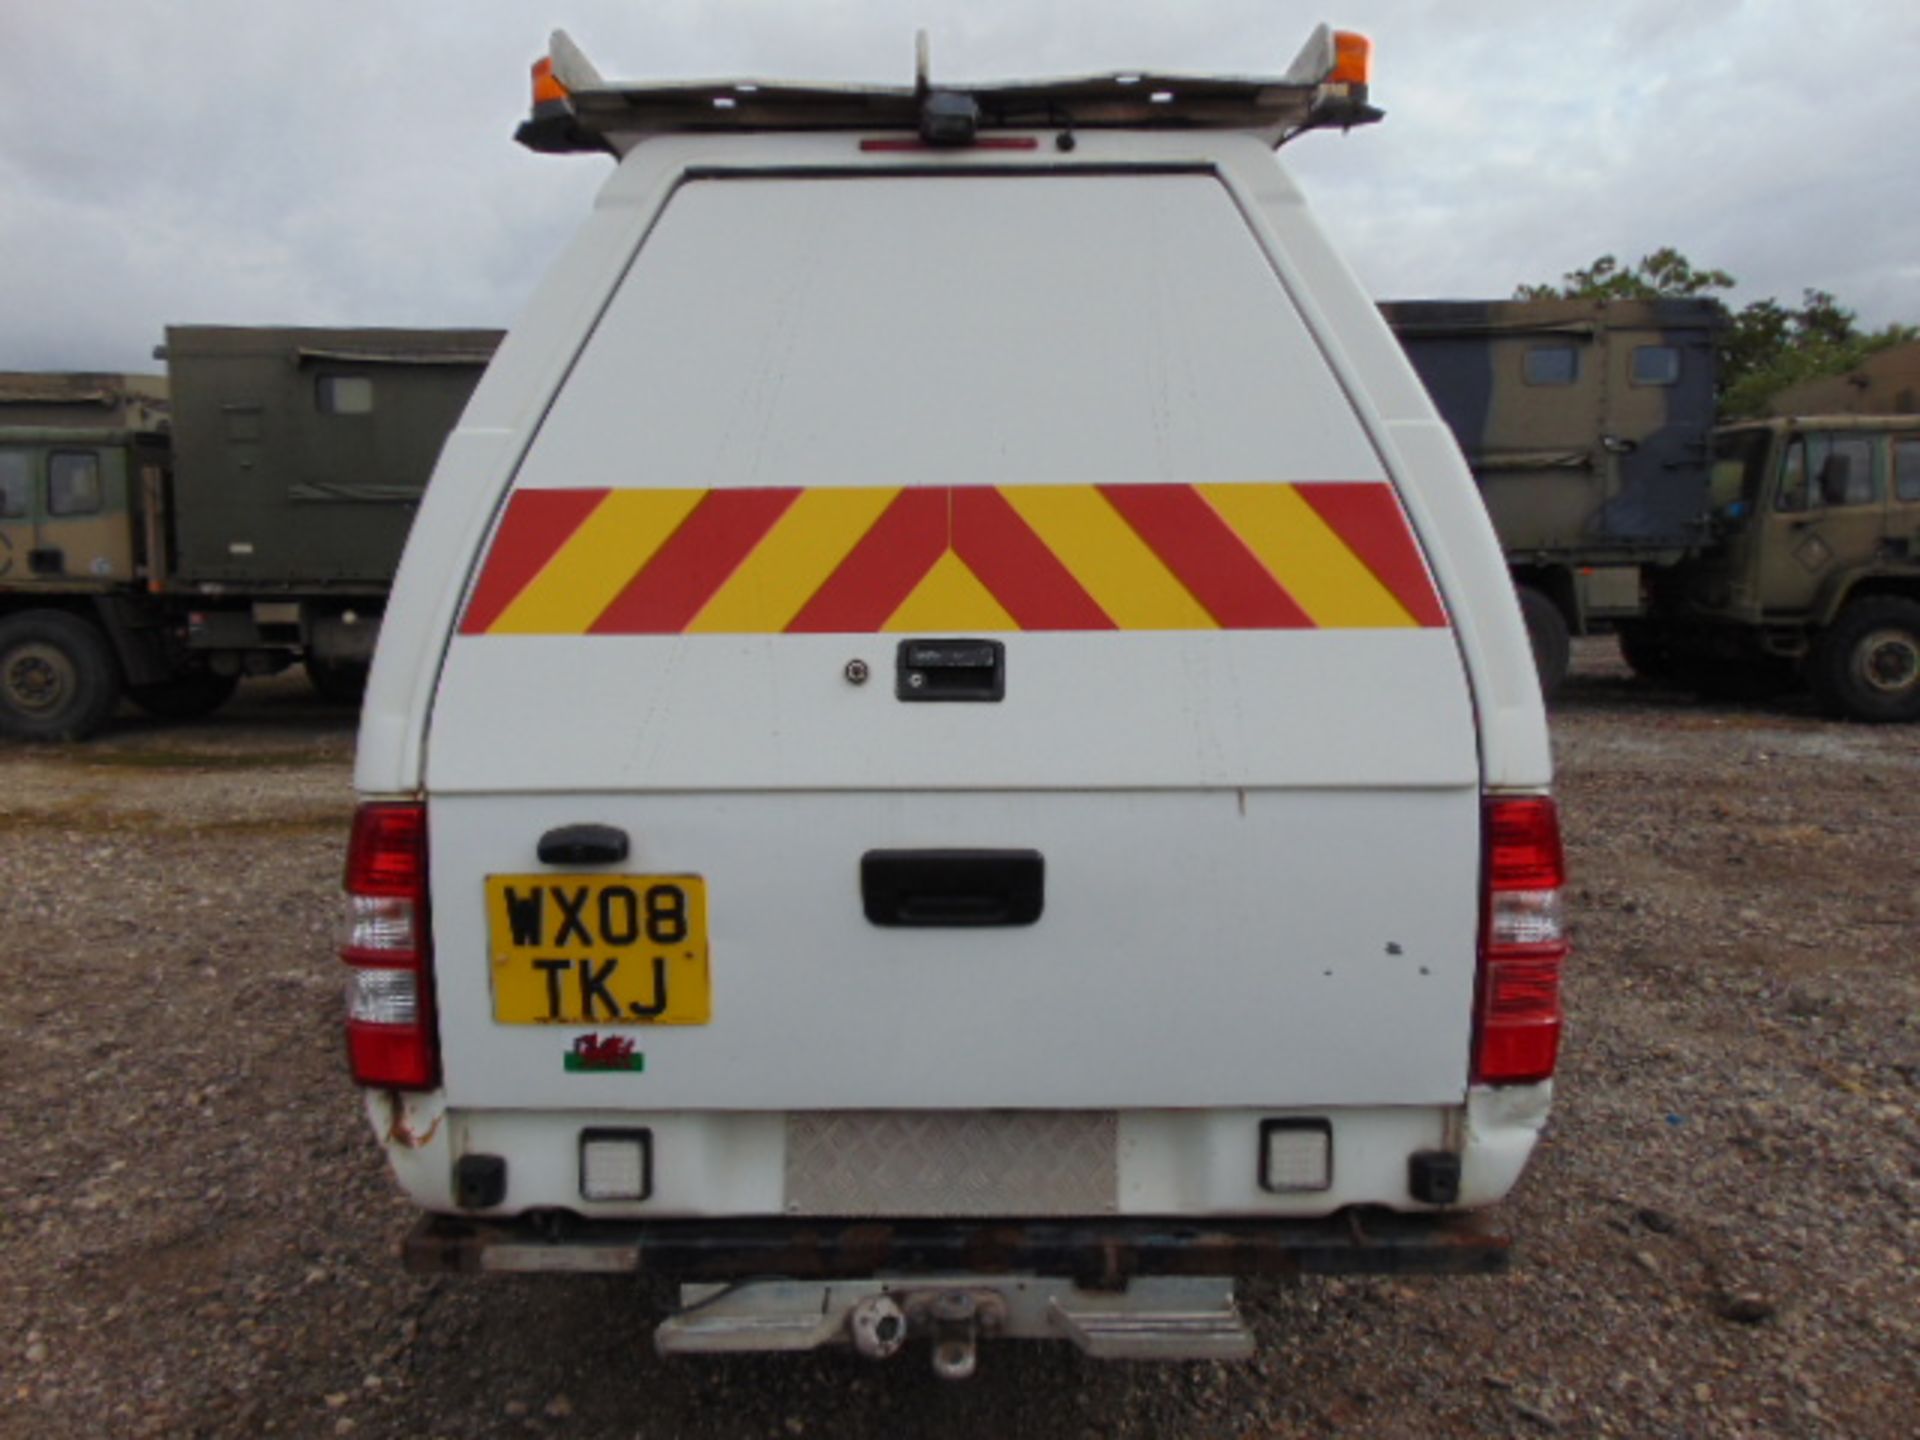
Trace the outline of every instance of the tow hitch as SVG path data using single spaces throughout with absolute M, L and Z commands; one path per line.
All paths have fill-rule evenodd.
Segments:
M 1238 1311 L 1230 1278 L 1140 1277 L 1118 1291 L 1085 1290 L 1067 1280 L 1038 1277 L 919 1277 L 837 1282 L 756 1281 L 733 1286 L 683 1285 L 683 1310 L 656 1328 L 655 1345 L 662 1355 L 798 1351 L 843 1343 L 875 1361 L 892 1357 L 912 1338 L 929 1341 L 934 1371 L 944 1379 L 963 1380 L 976 1373 L 978 1341 L 983 1337 L 1066 1339 L 1094 1358 L 1182 1360 L 1248 1358 L 1254 1342 Z
M 1479 1217 L 1347 1211 L 1312 1220 L 1215 1220 L 1186 1225 L 1157 1219 L 1030 1221 L 855 1220 L 597 1222 L 562 1216 L 557 1223 L 428 1215 L 417 1224 L 404 1250 L 415 1273 L 540 1273 L 651 1274 L 680 1281 L 682 1309 L 655 1330 L 662 1355 L 806 1350 L 839 1343 L 877 1360 L 897 1354 L 911 1339 L 930 1342 L 937 1373 L 957 1380 L 974 1372 L 979 1338 L 1048 1338 L 1069 1341 L 1094 1358 L 1243 1360 L 1254 1346 L 1233 1296 L 1235 1275 L 1493 1274 L 1507 1268 L 1510 1240 Z

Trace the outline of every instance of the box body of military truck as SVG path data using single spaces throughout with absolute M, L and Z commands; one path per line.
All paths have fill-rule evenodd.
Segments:
M 1712 300 L 1512 300 L 1508 301 L 1395 301 L 1380 307 L 1465 454 L 1497 532 L 1528 623 L 1543 686 L 1551 694 L 1567 673 L 1569 637 L 1645 615 L 1654 578 L 1695 551 L 1709 536 L 1708 480 L 1721 312 Z
M 243 674 L 269 674 L 303 660 L 324 695 L 357 699 L 395 568 L 433 461 L 499 339 L 497 331 L 192 327 L 168 331 L 168 377 L 0 376 L 0 731 L 28 738 L 79 738 L 103 726 L 123 695 L 162 718 L 191 718 L 220 705 Z
M 500 338 L 497 331 L 170 326 L 165 350 L 172 396 L 169 583 L 198 589 L 218 585 L 249 592 L 362 589 L 385 594 L 432 465 Z

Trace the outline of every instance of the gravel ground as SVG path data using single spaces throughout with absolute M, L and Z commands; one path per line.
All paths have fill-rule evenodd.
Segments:
M 1920 1390 L 1920 878 L 1920 732 L 1825 723 L 1801 708 L 1703 706 L 1636 688 L 1600 642 L 1587 642 L 1555 724 L 1580 950 L 1569 980 L 1572 1019 L 1553 1128 L 1505 1215 L 1522 1245 L 1503 1279 L 1277 1283 L 1248 1290 L 1262 1351 L 1248 1366 L 1096 1365 L 1057 1345 L 987 1348 L 974 1382 L 944 1386 L 915 1353 L 878 1369 L 844 1356 L 665 1363 L 651 1355 L 645 1298 L 611 1279 L 413 1280 L 394 1258 L 411 1213 L 394 1193 L 342 1070 L 331 930 L 350 787 L 351 720 L 310 703 L 297 682 L 254 683 L 220 720 L 175 728 L 129 719 L 106 740 L 70 751 L 0 747 L 0 1044 L 0 1435 L 634 1436 L 989 1434 L 1444 1437 L 1545 1435 L 1909 1437 Z

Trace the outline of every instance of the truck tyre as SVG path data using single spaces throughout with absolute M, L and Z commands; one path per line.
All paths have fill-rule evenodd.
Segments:
M 140 709 L 157 718 L 175 720 L 196 719 L 214 712 L 229 700 L 237 688 L 238 676 L 204 671 L 175 677 L 166 681 L 128 687 L 128 696 Z
M 1623 660 L 1638 678 L 1657 684 L 1671 685 L 1682 679 L 1685 672 L 1685 665 L 1677 655 L 1668 634 L 1656 626 L 1633 622 L 1621 622 L 1617 628 L 1617 641 Z
M 1571 639 L 1567 623 L 1558 606 L 1542 592 L 1530 586 L 1518 586 L 1516 590 L 1532 650 L 1543 698 L 1551 699 L 1563 684 L 1570 668 Z
M 1852 719 L 1877 723 L 1920 720 L 1920 603 L 1897 596 L 1873 596 L 1849 604 L 1816 644 L 1808 674 L 1816 696 L 1826 707 Z
M 364 663 L 346 662 L 326 662 L 308 658 L 305 665 L 309 680 L 317 694 L 328 703 L 358 706 L 363 698 L 370 667 Z
M 61 611 L 37 609 L 0 621 L 0 732 L 22 739 L 53 741 L 82 739 L 98 731 L 111 717 L 122 692 L 118 668 L 106 636 L 92 623 Z

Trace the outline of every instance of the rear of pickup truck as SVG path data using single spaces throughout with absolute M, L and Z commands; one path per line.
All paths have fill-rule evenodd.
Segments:
M 1458 457 L 1379 320 L 1259 143 L 1242 136 L 1087 136 L 1071 160 L 963 151 L 900 159 L 813 135 L 655 140 L 629 154 L 575 252 L 507 343 L 441 463 L 397 587 L 364 722 L 350 888 L 350 1043 L 378 1136 L 425 1218 L 408 1251 L 422 1269 L 652 1270 L 687 1281 L 692 1308 L 661 1326 L 663 1350 L 791 1349 L 844 1339 L 875 1355 L 925 1333 L 950 1374 L 970 1370 L 976 1334 L 1056 1334 L 1100 1355 L 1244 1355 L 1229 1278 L 1249 1271 L 1497 1270 L 1505 1238 L 1463 1217 L 1507 1193 L 1543 1124 L 1560 1027 L 1560 860 L 1538 698 L 1500 557 Z

